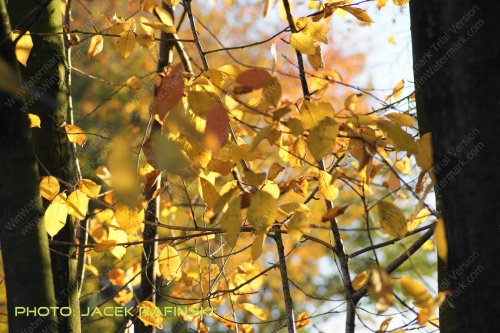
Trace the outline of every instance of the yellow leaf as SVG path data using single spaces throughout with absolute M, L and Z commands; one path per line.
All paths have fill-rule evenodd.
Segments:
M 158 22 L 152 22 L 154 23 L 147 22 L 143 22 L 142 24 L 153 28 L 161 30 L 167 33 L 175 34 L 176 32 L 176 28 L 173 26 L 168 25 L 164 23 Z
M 177 276 L 180 272 L 181 260 L 179 255 L 177 251 L 171 246 L 168 245 L 164 248 L 163 248 L 158 259 L 160 272 L 163 278 L 167 280 L 167 281 Z
M 155 14 L 159 17 L 161 22 L 167 25 L 172 26 L 174 25 L 172 17 L 170 13 L 165 9 L 160 6 L 156 6 L 154 10 Z
M 282 94 L 282 88 L 280 83 L 276 76 L 271 76 L 265 80 L 263 89 L 262 94 L 266 101 L 267 101 L 274 106 L 276 106 L 279 104 Z
M 73 191 L 68 197 L 66 201 L 67 209 L 68 214 L 73 216 L 78 219 L 84 219 L 87 213 L 89 200 L 88 196 L 84 192 L 80 190 Z
M 424 307 L 427 301 L 431 299 L 431 298 L 426 289 L 426 288 L 419 283 L 407 277 L 400 277 L 399 282 L 403 292 L 414 300 L 419 307 Z
M 269 228 L 275 221 L 277 214 L 277 204 L 276 200 L 270 193 L 263 191 L 259 191 L 252 195 L 250 204 L 247 213 L 248 220 L 250 224 L 254 226 L 259 233 L 265 233 Z
M 262 320 L 267 320 L 267 316 L 262 309 L 255 305 L 250 303 L 241 303 L 240 306 L 246 310 L 253 314 L 257 317 Z
M 225 234 L 225 238 L 228 246 L 233 247 L 235 246 L 241 229 L 241 195 L 232 201 L 229 205 L 228 208 L 221 218 L 221 227 Z
M 431 132 L 425 134 L 420 138 L 416 142 L 417 152 L 415 156 L 417 164 L 423 171 L 428 171 L 432 168 L 433 160 L 432 141 L 431 136 Z
M 300 32 L 304 33 L 309 36 L 314 40 L 312 41 L 318 41 L 323 43 L 326 44 L 328 43 L 326 36 L 328 32 L 329 28 L 324 24 L 317 22 L 309 22 L 306 26 L 304 30 Z
M 41 128 L 41 122 L 40 118 L 36 115 L 34 114 L 28 113 L 28 115 L 30 122 L 30 128 L 36 127 Z
M 117 222 L 115 218 L 113 218 L 110 223 L 109 230 L 108 240 L 115 240 L 117 244 L 118 243 L 126 243 L 128 240 L 128 236 L 126 232 L 121 229 Z M 115 248 L 111 250 L 112 254 L 119 259 L 121 259 L 126 253 L 126 248 L 123 246 L 116 246 Z
M 143 322 L 145 326 L 153 326 L 162 329 L 163 317 L 160 309 L 153 304 L 152 302 L 148 301 L 142 301 L 138 306 L 139 312 L 138 318 Z
M 262 185 L 261 190 L 265 191 L 269 193 L 277 200 L 280 195 L 280 190 L 278 184 L 275 182 L 267 179 L 265 180 L 264 181 L 264 185 Z
M 290 148 L 289 150 L 290 156 L 288 157 L 288 161 L 289 161 L 291 166 L 294 167 L 302 167 L 303 165 L 303 159 L 305 159 L 306 153 L 307 152 L 306 147 L 306 141 L 301 137 L 303 136 L 299 136 L 294 142 Z
M 58 181 L 55 177 L 51 176 L 46 176 L 41 180 L 39 185 L 40 191 L 41 196 L 50 201 L 51 201 L 56 197 L 60 190 L 60 186 Z
M 46 210 L 44 217 L 45 228 L 46 228 L 48 234 L 53 237 L 65 226 L 67 218 L 66 196 L 63 192 L 54 198 L 51 203 Z
M 399 113 L 394 112 L 396 113 L 391 113 L 386 115 L 386 117 L 400 126 L 414 127 L 413 126 L 413 119 L 409 114 Z
M 368 281 L 367 289 L 370 296 L 376 303 L 376 309 L 378 312 L 380 314 L 384 312 L 392 305 L 393 301 L 393 288 L 390 275 L 382 269 L 376 264 L 368 263 L 371 269 L 370 274 Z
M 300 112 L 302 117 L 302 121 L 304 129 L 309 130 L 318 125 L 321 120 L 327 116 L 333 117 L 335 113 L 333 108 L 331 104 L 327 102 L 314 103 L 310 101 L 305 100 L 300 108 Z
M 253 327 L 251 325 L 245 324 L 239 324 L 238 326 L 241 332 L 244 333 L 253 333 L 255 332 Z
M 418 226 L 424 222 L 431 214 L 429 210 L 427 209 L 421 209 L 418 213 L 414 219 L 412 214 L 408 219 L 408 231 L 412 231 Z
M 103 165 L 98 167 L 97 168 L 94 172 L 94 174 L 102 180 L 108 185 L 111 186 L 111 174 L 107 168 L 107 167 Z
M 387 331 L 389 324 L 393 318 L 394 317 L 388 317 L 382 322 L 379 328 L 375 333 L 382 333 Z
M 103 36 L 101 35 L 95 35 L 91 38 L 89 48 L 87 54 L 89 59 L 91 59 L 103 50 Z
M 83 179 L 78 181 L 76 185 L 77 185 L 80 190 L 89 197 L 96 198 L 98 197 L 101 187 L 101 185 L 97 185 L 96 183 L 91 180 L 87 179 Z
M 83 146 L 85 143 L 87 139 L 87 135 L 85 131 L 79 127 L 74 125 L 69 124 L 64 126 L 64 128 L 68 136 L 68 140 L 73 143 L 75 143 L 81 146 Z
M 434 231 L 434 238 L 436 243 L 438 255 L 445 263 L 447 262 L 448 254 L 447 244 L 445 230 L 444 223 L 442 219 L 438 219 L 436 223 L 437 223 L 435 228 Z
M 326 200 L 331 201 L 333 201 L 337 196 L 339 192 L 338 188 L 333 184 L 331 184 L 333 178 L 329 173 L 320 170 L 319 172 L 318 183 L 318 188 L 320 192 L 324 196 Z
M 320 45 L 315 44 L 315 54 L 311 55 L 312 54 L 307 54 L 307 57 L 309 62 L 313 69 L 317 71 L 318 70 L 325 67 L 324 66 L 323 55 L 322 50 Z
M 314 39 L 311 37 L 307 35 L 300 33 L 293 33 L 290 37 L 290 43 L 295 49 L 301 53 L 306 54 L 314 55 L 316 53 L 316 49 L 314 43 Z
M 433 251 L 434 249 L 434 244 L 431 239 L 430 239 L 426 241 L 421 247 L 422 250 L 427 251 Z
M 378 127 L 385 132 L 386 132 L 388 140 L 394 147 L 398 151 L 407 151 L 412 154 L 416 153 L 417 149 L 415 142 L 412 135 L 406 132 L 400 127 L 396 124 L 390 121 L 383 120 L 376 121 Z
M 135 34 L 133 31 L 129 30 L 128 31 L 124 31 L 120 36 L 117 42 L 115 47 L 117 52 L 124 58 L 126 58 L 131 54 L 135 47 Z
M 407 226 L 406 219 L 403 213 L 400 208 L 393 204 L 387 201 L 380 200 L 377 205 L 380 218 L 380 223 L 383 230 L 388 233 L 392 235 L 401 239 L 406 235 L 407 231 Z
M 385 6 L 387 2 L 387 0 L 377 0 L 377 8 L 379 9 Z
M 285 168 L 278 163 L 276 162 L 272 164 L 268 172 L 268 177 L 266 177 L 270 180 L 274 180 Z
M 133 90 L 137 90 L 141 89 L 142 85 L 142 83 L 141 79 L 135 76 L 132 76 L 127 80 L 126 84 L 128 88 Z
M 357 94 L 352 94 L 346 98 L 344 102 L 344 107 L 348 110 L 352 112 L 354 112 L 356 104 L 358 100 L 359 99 Z
M 179 4 L 179 0 L 163 0 L 164 3 L 171 7 L 172 6 L 178 5 Z
M 137 207 L 132 208 L 124 204 L 119 203 L 115 205 L 116 213 L 115 211 L 115 217 L 117 222 L 121 229 L 125 231 L 128 234 L 134 235 L 136 231 L 140 228 L 141 225 L 144 220 L 144 209 Z
M 396 101 L 400 98 L 403 91 L 403 90 L 405 83 L 404 79 L 400 81 L 399 81 L 395 87 L 394 87 L 392 95 L 393 97 Z
M 262 248 L 266 237 L 266 233 L 265 233 L 258 235 L 254 240 L 252 244 L 251 249 L 252 260 L 255 261 L 261 256 L 262 252 Z
M 393 0 L 394 4 L 398 6 L 401 6 L 409 2 L 411 0 Z
M 103 252 L 113 250 L 116 246 L 116 240 L 105 240 L 101 242 L 96 244 L 95 245 L 93 249 L 96 252 Z
M 243 72 L 240 68 L 234 65 L 228 64 L 229 65 L 224 65 L 218 68 L 217 70 L 222 73 L 225 78 L 228 78 L 234 81 L 238 76 L 240 74 Z
M 212 184 L 206 179 L 201 177 L 199 180 L 200 180 L 201 192 L 201 196 L 205 203 L 208 207 L 214 208 L 217 202 L 220 198 L 220 195 Z
M 149 34 L 138 34 L 136 38 L 137 43 L 142 47 L 147 49 L 151 49 L 155 45 L 156 41 L 154 38 L 154 36 Z
M 309 232 L 310 220 L 311 213 L 308 207 L 302 204 L 300 208 L 296 211 L 291 219 L 287 224 L 288 232 L 289 236 L 296 242 L 299 242 L 303 235 Z
M 308 146 L 310 151 L 317 161 L 321 160 L 325 156 L 331 153 L 336 143 L 336 139 L 339 129 L 337 124 L 335 120 L 329 117 L 325 117 L 318 125 L 311 129 L 310 134 L 308 138 Z
M 369 276 L 366 272 L 365 270 L 364 272 L 360 273 L 357 275 L 355 277 L 352 281 L 352 286 L 354 290 L 358 290 L 360 289 L 368 282 Z
M 368 23 L 373 23 L 372 19 L 370 17 L 365 10 L 364 10 L 354 7 L 348 6 L 346 6 L 341 8 L 355 17 L 360 21 Z
M 210 112 L 215 106 L 218 102 L 217 99 L 217 95 L 213 93 L 205 91 L 190 91 L 188 95 L 188 101 L 190 109 L 198 116 L 204 119 L 206 119 Z
M 305 326 L 310 323 L 309 316 L 310 315 L 306 312 L 301 312 L 303 313 L 298 314 L 296 322 L 296 329 L 299 330 Z
M 332 220 L 336 218 L 336 217 L 344 214 L 349 205 L 344 205 L 346 206 L 339 206 L 332 208 L 328 209 L 328 211 L 324 214 L 322 216 L 322 222 L 327 222 Z
M 15 49 L 15 53 L 17 60 L 21 63 L 26 67 L 27 65 L 27 61 L 29 57 L 33 44 L 32 39 L 29 33 L 29 31 L 25 31 L 27 32 L 20 38 L 16 44 Z M 12 32 L 11 39 L 12 37 L 12 41 L 16 40 L 20 34 L 20 31 L 15 30 L 17 31 Z
M 391 34 L 388 39 L 388 42 L 392 44 L 396 44 L 395 40 L 394 39 L 392 34 Z
M 286 10 L 284 6 L 283 0 L 279 0 L 279 4 L 278 8 L 279 12 L 279 15 L 283 21 L 287 22 L 287 14 Z M 290 13 L 293 13 L 293 8 L 292 1 L 288 1 L 290 8 Z
M 389 176 L 388 183 L 388 187 L 391 192 L 394 192 L 400 188 L 401 184 L 400 180 L 396 173 L 392 172 L 391 172 Z
M 141 4 L 141 10 L 143 11 L 152 13 L 154 8 L 156 7 L 156 0 L 143 0 Z

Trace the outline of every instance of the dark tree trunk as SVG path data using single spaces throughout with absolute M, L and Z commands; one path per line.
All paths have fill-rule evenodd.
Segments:
M 13 97 L 20 91 L 15 85 L 20 83 L 18 64 L 13 52 L 14 46 L 10 38 L 10 25 L 4 0 L 0 0 L 0 41 L 0 61 L 11 69 L 10 76 L 4 70 L 1 75 L 7 84 L 0 89 L 0 223 L 0 237 L 6 285 L 9 331 L 13 332 L 38 331 L 53 332 L 57 331 L 57 324 L 53 315 L 46 317 L 34 316 L 32 312 L 30 316 L 26 316 L 26 308 L 54 307 L 56 303 L 54 293 L 47 236 L 43 222 L 42 204 L 38 184 L 38 171 L 33 147 L 32 136 L 27 113 L 21 111 L 23 104 L 21 98 Z M 24 315 L 20 309 L 16 317 L 17 307 L 24 309 Z
M 34 45 L 26 66 L 21 68 L 22 79 L 25 83 L 34 87 L 35 95 L 26 101 L 29 112 L 38 115 L 41 120 L 41 129 L 34 131 L 34 142 L 36 154 L 44 168 L 52 175 L 66 181 L 70 181 L 70 168 L 67 136 L 61 126 L 66 120 L 68 101 L 66 72 L 68 68 L 62 34 L 54 34 L 63 31 L 60 4 L 59 0 L 48 0 L 42 1 L 28 0 L 26 1 L 8 1 L 8 11 L 12 26 L 16 29 L 22 30 L 26 29 L 31 32 L 54 33 L 53 35 L 37 36 L 32 36 Z M 76 275 L 76 248 L 63 245 L 51 246 L 51 257 L 56 299 L 59 307 L 70 307 L 73 311 L 74 316 L 59 316 L 59 330 L 67 332 L 80 332 L 80 321 L 78 291 L 78 285 Z M 66 225 L 53 239 L 71 243 L 75 242 L 74 224 L 72 219 L 68 218 Z
M 500 307 L 498 268 L 499 238 L 500 232 L 498 204 L 500 200 L 500 181 L 496 180 L 500 156 L 494 152 L 499 150 L 497 141 L 500 134 L 500 95 L 500 45 L 497 40 L 500 35 L 500 3 L 495 1 L 449 0 L 435 1 L 412 0 L 410 3 L 415 77 L 418 113 L 429 126 L 432 136 L 434 155 L 434 170 L 437 176 L 436 190 L 440 197 L 448 244 L 448 272 L 440 276 L 440 289 L 450 289 L 453 293 L 452 300 L 456 308 L 455 319 L 443 312 L 442 332 L 500 332 L 500 322 L 497 318 Z

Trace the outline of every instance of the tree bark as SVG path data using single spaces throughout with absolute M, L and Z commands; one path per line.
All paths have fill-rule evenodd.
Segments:
M 69 182 L 70 168 L 67 136 L 61 126 L 66 120 L 66 113 L 68 105 L 67 83 L 66 72 L 68 68 L 63 38 L 61 34 L 42 36 L 32 36 L 34 44 L 26 67 L 21 68 L 22 79 L 29 86 L 33 86 L 36 92 L 32 98 L 27 99 L 26 105 L 29 112 L 38 115 L 41 120 L 41 128 L 33 134 L 36 155 L 44 169 L 54 176 Z M 80 332 L 80 318 L 77 280 L 76 275 L 76 248 L 63 245 L 51 246 L 51 254 L 52 268 L 57 305 L 61 307 L 70 307 L 73 311 L 74 316 L 58 317 L 60 331 L 71 332 Z M 42 1 L 29 0 L 25 1 L 8 1 L 8 11 L 13 28 L 21 30 L 26 29 L 32 32 L 54 33 L 63 31 L 60 7 L 60 2 L 56 0 L 48 0 Z M 72 219 L 68 218 L 66 225 L 54 238 L 55 240 L 73 243 L 75 242 L 74 224 Z
M 495 177 L 500 161 L 500 155 L 496 154 L 500 120 L 498 92 L 500 88 L 500 46 L 497 40 L 500 33 L 500 23 L 497 17 L 500 10 L 500 3 L 491 1 L 453 0 L 432 1 L 412 0 L 410 4 L 417 108 L 419 117 L 424 117 L 432 134 L 434 169 L 437 178 L 436 191 L 441 199 L 441 213 L 444 219 L 448 246 L 448 264 L 446 276 L 440 275 L 439 288 L 453 291 L 452 300 L 456 308 L 456 317 L 448 318 L 442 307 L 442 332 L 491 332 L 500 331 L 500 322 L 495 320 L 500 304 L 500 300 L 494 291 L 500 287 L 496 266 L 500 244 L 498 240 L 500 233 L 498 203 L 500 196 L 500 183 Z
M 0 185 L 0 237 L 6 286 L 9 332 L 36 331 L 57 332 L 57 324 L 53 315 L 46 317 L 22 314 L 20 309 L 17 317 L 15 308 L 30 309 L 45 307 L 52 307 L 56 305 L 53 286 L 47 237 L 43 221 L 42 202 L 40 198 L 38 172 L 27 113 L 20 112 L 23 104 L 21 99 L 13 96 L 20 91 L 14 86 L 15 82 L 20 83 L 18 63 L 14 55 L 14 47 L 10 37 L 11 30 L 5 0 L 0 0 L 0 14 L 1 18 L 0 33 L 0 62 L 10 68 L 10 75 L 3 72 L 4 79 L 10 77 L 9 92 L 5 91 L 5 86 L 0 89 L 0 154 L 1 158 L 0 169 L 1 180 Z

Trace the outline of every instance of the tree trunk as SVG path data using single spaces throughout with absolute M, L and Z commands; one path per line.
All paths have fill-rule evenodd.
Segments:
M 67 136 L 61 126 L 66 120 L 66 114 L 68 103 L 66 72 L 68 68 L 64 48 L 63 35 L 59 34 L 42 36 L 32 36 L 34 45 L 26 66 L 21 69 L 23 81 L 29 86 L 33 86 L 36 92 L 33 97 L 26 100 L 27 110 L 39 116 L 41 120 L 41 129 L 35 131 L 33 136 L 36 154 L 42 166 L 41 170 L 46 169 L 51 175 L 69 182 L 70 167 Z M 51 258 L 55 292 L 58 307 L 70 307 L 73 311 L 74 316 L 58 317 L 60 331 L 71 332 L 80 332 L 80 319 L 78 293 L 78 286 L 76 276 L 76 248 L 64 245 L 51 246 Z M 60 2 L 56 0 L 48 0 L 42 1 L 29 0 L 25 1 L 8 1 L 8 11 L 13 28 L 21 30 L 26 29 L 31 32 L 54 33 L 63 31 Z M 66 225 L 54 238 L 55 240 L 73 243 L 75 242 L 74 224 L 72 219 L 68 218 Z
M 0 237 L 6 285 L 9 331 L 13 332 L 36 331 L 57 332 L 57 325 L 54 316 L 42 317 L 32 315 L 26 317 L 27 307 L 31 310 L 42 307 L 48 308 L 56 305 L 53 285 L 47 236 L 43 222 L 42 202 L 40 197 L 38 173 L 27 113 L 20 112 L 23 105 L 21 98 L 14 98 L 14 94 L 20 92 L 12 83 L 20 82 L 18 63 L 14 55 L 10 34 L 11 29 L 4 0 L 0 0 L 0 14 L 1 18 L 0 33 L 0 61 L 12 70 L 11 82 L 9 84 L 10 92 L 5 91 L 5 86 L 0 89 L 0 154 L 1 158 L 0 169 L 1 180 L 0 185 Z M 9 76 L 3 71 L 4 80 Z M 17 315 L 16 308 L 20 308 Z
M 424 117 L 431 131 L 434 153 L 434 168 L 437 178 L 436 191 L 441 199 L 441 213 L 444 218 L 448 247 L 448 264 L 446 276 L 440 275 L 440 289 L 450 289 L 453 293 L 452 300 L 456 308 L 456 319 L 448 318 L 442 307 L 443 320 L 441 332 L 500 332 L 500 321 L 496 320 L 497 311 L 500 307 L 500 300 L 494 291 L 498 290 L 500 283 L 495 267 L 500 249 L 498 238 L 500 234 L 499 213 L 495 203 L 500 199 L 500 182 L 494 180 L 500 161 L 500 155 L 496 154 L 500 120 L 498 92 L 500 88 L 500 46 L 497 40 L 500 33 L 500 23 L 497 17 L 500 10 L 500 3 L 492 1 L 452 0 L 433 1 L 414 0 L 410 2 L 417 108 L 419 117 Z

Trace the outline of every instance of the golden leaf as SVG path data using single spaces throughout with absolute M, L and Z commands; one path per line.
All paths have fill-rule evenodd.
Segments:
M 128 88 L 133 90 L 137 90 L 141 89 L 142 85 L 142 83 L 141 79 L 135 76 L 132 76 L 127 80 L 126 84 Z
M 103 50 L 103 46 L 104 44 L 102 35 L 95 35 L 91 38 L 89 48 L 87 54 L 89 59 L 91 59 L 94 57 Z
M 259 191 L 252 195 L 250 205 L 247 212 L 248 222 L 255 227 L 257 231 L 264 234 L 275 221 L 277 213 L 277 204 L 276 200 L 270 193 L 263 191 Z
M 144 220 L 144 209 L 137 207 L 130 207 L 124 204 L 119 203 L 115 205 L 116 213 L 115 211 L 115 216 L 117 223 L 123 231 L 124 231 L 128 234 L 134 235 L 136 231 L 140 228 L 141 225 Z
M 444 223 L 442 219 L 438 219 L 436 223 L 436 226 L 434 230 L 434 238 L 436 243 L 438 255 L 446 264 L 448 257 L 448 251 L 445 230 Z
M 382 269 L 377 265 L 370 263 L 369 265 L 371 269 L 367 287 L 368 292 L 370 296 L 376 303 L 376 309 L 378 312 L 380 314 L 384 312 L 392 305 L 393 301 L 393 288 L 390 275 Z
M 66 196 L 63 192 L 54 198 L 51 203 L 46 210 L 44 217 L 45 228 L 46 228 L 48 234 L 53 237 L 65 226 L 67 218 Z
M 314 39 L 311 37 L 307 35 L 300 33 L 292 33 L 290 37 L 290 43 L 295 49 L 301 53 L 306 54 L 314 55 L 316 53 L 316 49 L 314 43 Z
M 325 156 L 330 153 L 331 153 L 336 143 L 336 139 L 339 129 L 337 124 L 335 120 L 329 117 L 325 117 L 318 125 L 311 129 L 310 134 L 308 138 L 308 146 L 310 151 L 317 161 L 321 160 Z
M 131 54 L 135 47 L 135 34 L 132 30 L 128 30 L 121 33 L 115 47 L 116 51 L 124 58 L 126 58 Z
M 273 163 L 269 169 L 267 178 L 270 180 L 274 180 L 285 168 L 278 163 L 276 162 L 274 163 Z
M 101 242 L 96 244 L 95 245 L 93 249 L 96 252 L 103 252 L 113 250 L 116 246 L 116 240 L 105 240 Z
M 159 265 L 159 269 L 161 274 L 164 279 L 169 280 L 177 276 L 180 272 L 181 260 L 179 255 L 177 251 L 171 246 L 167 245 L 161 252 L 158 259 Z
M 389 324 L 393 318 L 394 317 L 388 317 L 382 322 L 379 328 L 375 333 L 382 333 L 387 331 Z
M 136 40 L 139 45 L 143 48 L 150 49 L 155 46 L 156 41 L 153 35 L 149 34 L 139 34 L 136 36 Z
M 77 185 L 79 189 L 89 197 L 96 198 L 98 197 L 101 187 L 101 185 L 97 185 L 96 183 L 91 180 L 87 179 L 83 179 L 78 181 L 76 185 Z
M 301 312 L 303 313 L 298 314 L 296 322 L 296 329 L 299 330 L 304 327 L 310 323 L 309 316 L 310 315 L 306 312 Z
M 138 304 L 139 312 L 138 318 L 143 322 L 145 326 L 153 326 L 162 329 L 163 317 L 160 309 L 150 301 L 143 301 Z
M 325 67 L 324 66 L 323 55 L 322 50 L 320 45 L 315 44 L 315 54 L 311 55 L 312 54 L 307 54 L 307 57 L 309 62 L 313 69 L 317 71 L 318 70 Z
M 82 190 L 78 189 L 78 190 L 72 192 L 68 197 L 66 201 L 67 210 L 68 214 L 73 216 L 78 219 L 84 219 L 87 213 L 88 208 L 89 198 Z
M 357 275 L 355 277 L 352 281 L 352 286 L 354 290 L 358 290 L 360 289 L 368 282 L 369 276 L 366 272 L 365 270 L 364 272 L 360 273 Z
M 282 95 L 282 88 L 280 82 L 276 77 L 277 76 L 271 76 L 265 80 L 263 89 L 262 94 L 265 99 L 271 104 L 276 107 L 279 103 Z
M 87 135 L 85 131 L 79 127 L 74 125 L 69 124 L 64 126 L 64 128 L 68 136 L 68 140 L 73 143 L 75 143 L 81 146 L 83 146 L 85 143 L 87 139 Z
M 369 23 L 373 23 L 373 21 L 367 13 L 366 11 L 355 7 L 347 6 L 345 6 L 341 8 L 358 19 L 359 21 Z
M 58 181 L 55 177 L 51 176 L 46 176 L 41 180 L 39 185 L 40 191 L 41 196 L 50 201 L 51 201 L 56 197 L 60 190 L 60 186 Z
M 386 115 L 386 117 L 400 126 L 414 127 L 413 126 L 413 119 L 411 115 L 403 113 L 399 113 L 395 112 L 394 113 L 390 113 Z
M 419 283 L 413 280 L 408 277 L 400 277 L 399 282 L 403 292 L 414 300 L 419 307 L 425 307 L 426 304 L 431 298 L 425 287 Z
M 200 180 L 201 191 L 200 192 L 201 196 L 205 203 L 208 207 L 214 208 L 217 202 L 217 200 L 219 200 L 221 196 L 220 195 L 212 184 L 206 179 L 202 177 L 198 180 Z
M 413 219 L 413 213 L 408 219 L 408 231 L 412 231 L 418 226 L 424 222 L 431 214 L 429 210 L 427 209 L 421 209 Z
M 339 192 L 338 188 L 333 184 L 331 184 L 333 178 L 329 173 L 320 170 L 319 173 L 318 182 L 318 186 L 320 193 L 324 196 L 326 200 L 331 201 L 333 201 L 337 196 Z
M 322 222 L 326 222 L 330 221 L 339 216 L 344 214 L 349 205 L 344 205 L 346 206 L 339 206 L 332 208 L 328 209 L 328 211 L 324 214 L 322 216 Z
M 108 240 L 115 240 L 117 244 L 118 243 L 126 243 L 128 240 L 128 236 L 126 232 L 121 229 L 117 222 L 115 218 L 113 218 L 110 223 L 109 230 Z M 122 246 L 116 246 L 115 248 L 111 250 L 112 254 L 119 259 L 120 259 L 125 255 L 126 251 L 126 247 Z
M 30 128 L 36 127 L 41 128 L 41 122 L 40 117 L 34 114 L 28 113 L 28 115 L 30 122 Z
M 158 29 L 164 31 L 164 32 L 173 34 L 177 33 L 176 28 L 173 26 L 165 24 L 166 23 L 156 22 L 151 23 L 149 22 L 143 22 L 142 24 L 153 28 L 154 29 Z
M 404 79 L 400 81 L 399 81 L 395 87 L 394 87 L 392 95 L 393 97 L 396 101 L 400 99 L 401 95 L 402 94 L 405 83 Z
M 235 246 L 241 229 L 241 195 L 232 201 L 229 205 L 228 208 L 221 218 L 221 227 L 225 234 L 225 238 L 228 246 L 233 247 Z
M 262 249 L 266 236 L 266 234 L 264 233 L 259 235 L 254 239 L 254 240 L 252 244 L 251 249 L 252 260 L 255 261 L 260 257 L 262 253 Z
M 380 223 L 383 230 L 388 233 L 392 235 L 401 239 L 404 238 L 407 232 L 407 223 L 404 214 L 399 207 L 387 201 L 380 200 L 377 205 L 380 218 Z
M 15 53 L 17 60 L 21 63 L 26 67 L 27 65 L 27 61 L 29 57 L 33 44 L 29 31 L 25 31 L 27 32 L 17 41 L 15 48 Z M 12 32 L 11 39 L 12 37 L 12 41 L 16 40 L 19 36 L 20 35 L 20 31 L 16 30 L 16 31 Z
M 143 11 L 152 13 L 154 8 L 156 7 L 156 0 L 143 0 L 141 4 L 141 10 Z
M 393 144 L 394 148 L 398 151 L 407 151 L 412 154 L 417 153 L 417 147 L 414 140 L 412 135 L 406 132 L 400 127 L 396 124 L 390 121 L 384 120 L 378 120 L 376 123 L 379 128 L 385 132 L 386 132 L 388 140 Z
M 304 234 L 309 232 L 310 220 L 311 213 L 308 207 L 302 204 L 301 203 L 301 208 L 295 211 L 294 215 L 291 219 L 287 224 L 288 234 L 295 242 L 299 242 L 303 235 Z
M 241 303 L 240 306 L 246 310 L 253 314 L 257 317 L 262 320 L 267 320 L 268 317 L 267 316 L 262 309 L 255 305 L 250 303 Z
M 394 4 L 398 6 L 401 6 L 409 2 L 411 0 L 393 0 Z

